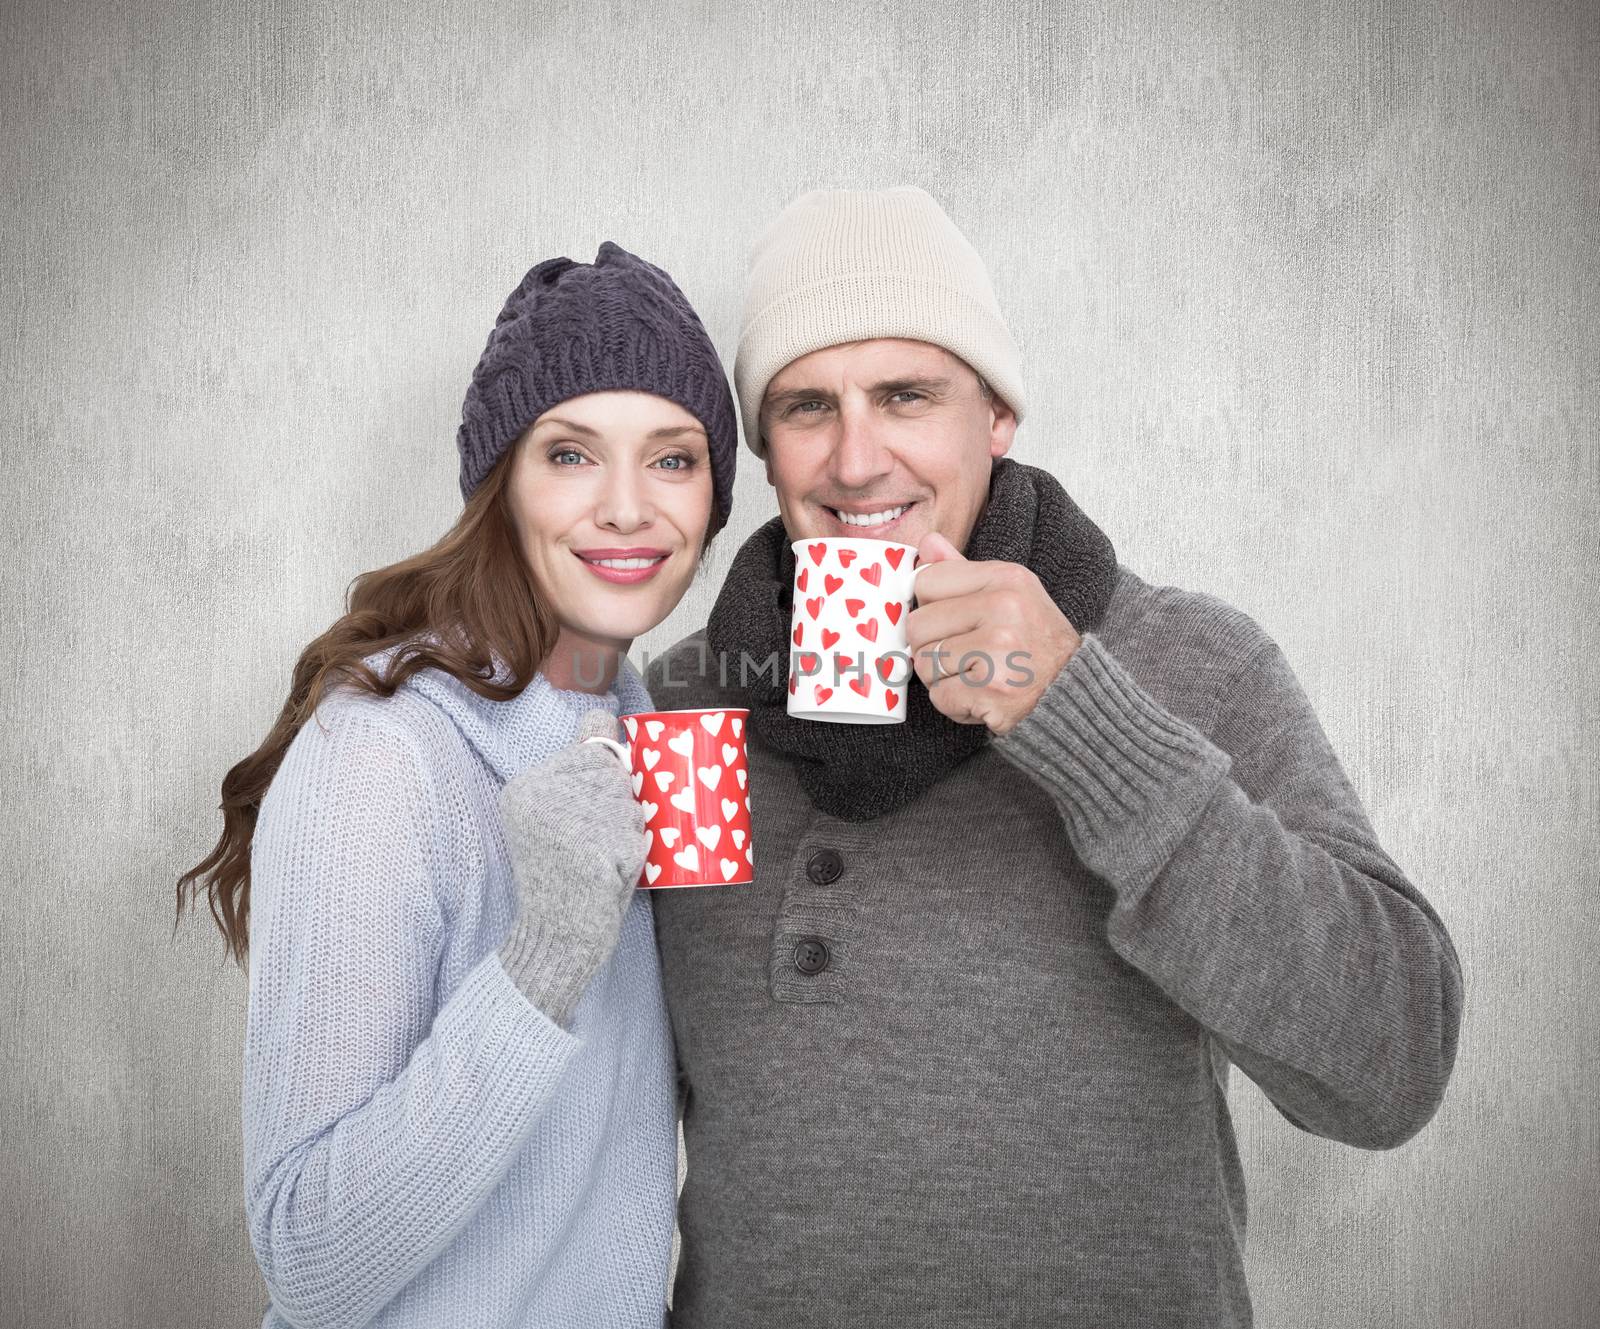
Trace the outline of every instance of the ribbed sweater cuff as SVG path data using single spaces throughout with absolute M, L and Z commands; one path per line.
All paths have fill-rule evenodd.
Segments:
M 1042 785 L 1060 807 L 1072 843 L 1086 866 L 1121 893 L 1144 891 L 1193 828 L 1231 767 L 1231 758 L 1195 728 L 1167 711 L 1134 681 L 1094 634 L 1086 634 L 1074 655 L 1019 725 L 992 740 L 998 751 Z
M 499 951 L 501 963 L 517 988 L 555 1024 L 564 1028 L 598 967 L 593 947 L 578 945 L 546 926 L 519 917 Z

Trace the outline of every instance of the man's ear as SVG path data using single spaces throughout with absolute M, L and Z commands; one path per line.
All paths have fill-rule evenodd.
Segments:
M 998 458 L 1006 454 L 1012 444 L 1019 423 L 1014 412 L 998 393 L 992 393 L 989 403 L 990 426 L 989 431 L 990 452 L 991 458 Z
M 762 456 L 766 480 L 769 486 L 775 487 L 770 450 L 770 445 L 763 437 L 762 441 L 763 447 Z

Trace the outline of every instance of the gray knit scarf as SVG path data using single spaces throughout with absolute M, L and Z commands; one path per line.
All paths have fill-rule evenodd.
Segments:
M 707 642 L 723 661 L 779 659 L 775 678 L 758 670 L 746 688 L 752 733 L 793 763 L 800 783 L 819 811 L 849 822 L 870 821 L 906 805 L 989 742 L 989 730 L 983 724 L 958 724 L 937 711 L 920 681 L 908 687 L 906 720 L 902 724 L 854 725 L 790 718 L 786 708 L 794 556 L 780 516 L 758 528 L 738 551 L 708 621 Z M 1099 626 L 1117 576 L 1113 544 L 1047 471 L 1002 457 L 993 464 L 988 499 L 963 553 L 970 560 L 1003 560 L 1027 565 L 1080 634 Z

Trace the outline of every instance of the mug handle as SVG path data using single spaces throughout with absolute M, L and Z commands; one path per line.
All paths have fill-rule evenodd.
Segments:
M 631 757 L 627 748 L 615 740 L 601 736 L 595 735 L 580 740 L 585 743 L 597 743 L 605 745 L 614 751 L 625 767 L 631 768 Z

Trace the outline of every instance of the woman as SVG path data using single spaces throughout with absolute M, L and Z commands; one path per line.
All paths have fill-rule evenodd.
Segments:
M 625 650 L 676 606 L 729 509 L 737 448 L 733 407 L 724 372 L 700 321 L 667 275 L 607 241 L 592 266 L 554 258 L 533 268 L 506 302 L 467 393 L 458 441 L 465 512 L 433 549 L 356 579 L 347 613 L 303 652 L 276 728 L 223 782 L 224 833 L 214 852 L 178 883 L 179 911 L 202 883 L 231 952 L 250 966 L 243 1092 L 246 1204 L 252 1243 L 272 1299 L 264 1326 L 661 1325 L 677 1194 L 674 1059 L 661 993 L 648 894 L 634 890 L 646 853 L 642 813 L 615 750 L 583 739 L 616 736 L 618 715 L 652 708 Z

